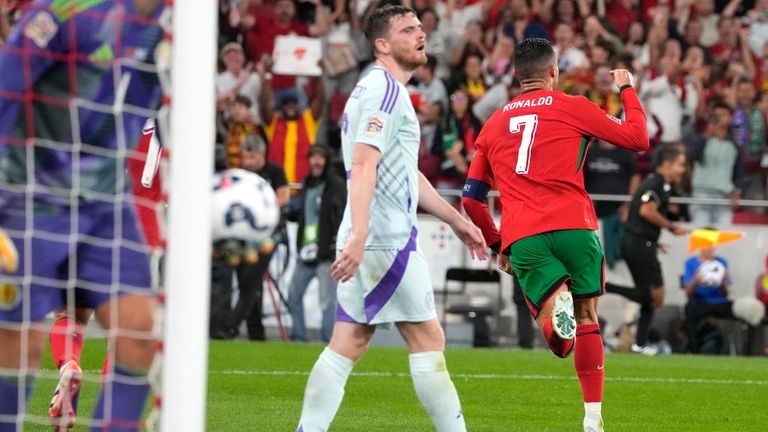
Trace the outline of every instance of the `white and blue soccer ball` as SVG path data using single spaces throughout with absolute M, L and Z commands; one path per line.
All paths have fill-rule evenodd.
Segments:
M 274 191 L 267 181 L 255 173 L 241 169 L 230 169 L 214 175 L 213 181 L 212 212 L 212 236 L 214 241 L 234 239 L 252 243 L 261 243 L 268 239 L 272 234 L 279 221 L 280 215 Z
M 700 264 L 698 271 L 704 285 L 711 287 L 717 287 L 722 286 L 726 275 L 726 268 L 720 261 L 713 259 L 711 260 L 707 260 Z

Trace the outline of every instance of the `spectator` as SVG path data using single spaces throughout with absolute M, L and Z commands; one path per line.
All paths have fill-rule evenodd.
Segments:
M 688 347 L 691 353 L 702 353 L 702 341 L 708 332 L 717 331 L 707 324 L 707 318 L 734 318 L 733 311 L 733 301 L 729 299 L 729 289 L 731 282 L 727 260 L 720 256 L 716 255 L 712 247 L 701 248 L 698 254 L 686 259 L 682 281 L 688 300 L 685 308 L 686 326 L 688 338 Z M 703 351 L 709 354 L 719 354 L 720 348 L 711 347 Z
M 250 101 L 249 109 L 251 113 L 253 123 L 260 125 L 258 98 L 260 94 L 261 82 L 259 76 L 253 72 L 250 64 L 246 67 L 244 53 L 241 45 L 235 42 L 229 42 L 221 50 L 220 57 L 226 69 L 216 76 L 217 105 L 220 111 L 227 111 L 238 95 L 245 97 Z
M 242 147 L 247 137 L 251 135 L 258 135 L 257 125 L 250 111 L 251 101 L 246 96 L 236 95 L 229 111 L 229 120 L 227 124 L 226 142 L 225 146 L 226 150 L 227 168 L 240 168 L 242 165 Z
M 242 260 L 236 268 L 239 294 L 238 301 L 228 321 L 228 337 L 236 337 L 239 333 L 239 328 L 243 320 L 247 321 L 248 336 L 250 340 L 265 340 L 265 333 L 262 321 L 262 300 L 264 280 L 264 275 L 268 268 L 274 247 L 267 245 L 258 249 L 258 258 Z M 254 172 L 266 180 L 273 188 L 277 197 L 277 205 L 282 209 L 287 205 L 289 197 L 289 191 L 284 172 L 280 166 L 266 159 L 266 145 L 263 139 L 251 134 L 244 142 L 242 150 L 242 168 Z M 279 235 L 283 230 L 279 227 L 274 231 Z
M 466 67 L 467 61 L 470 57 L 477 57 L 482 65 L 482 60 L 490 55 L 490 51 L 483 41 L 483 28 L 480 23 L 474 22 L 467 27 L 462 36 L 455 45 L 452 52 L 452 65 L 462 67 L 463 70 Z
M 623 39 L 627 37 L 628 29 L 633 22 L 637 22 L 640 18 L 638 11 L 638 0 L 613 0 L 606 5 L 606 16 L 616 30 L 617 35 Z
M 439 26 L 440 20 L 435 10 L 430 7 L 422 9 L 419 13 L 419 18 L 422 24 L 422 29 L 425 33 L 427 38 L 426 43 L 426 48 L 428 55 L 435 57 L 436 61 L 435 75 L 441 79 L 448 79 L 450 71 L 450 64 L 449 60 L 452 46 L 451 35 L 447 29 L 447 26 Z
M 680 142 L 682 138 L 683 124 L 692 120 L 698 103 L 698 96 L 692 79 L 686 79 L 682 73 L 679 49 L 675 50 L 670 49 L 661 59 L 661 75 L 653 79 L 643 83 L 640 92 L 640 97 L 649 113 L 648 122 L 649 136 L 653 136 L 660 131 L 661 144 Z
M 438 189 L 458 190 L 463 184 L 467 173 L 469 162 L 474 151 L 474 143 L 482 125 L 471 113 L 471 101 L 467 91 L 461 88 L 454 91 L 450 97 L 450 109 L 441 125 L 440 132 L 442 137 L 438 151 L 442 154 L 442 161 L 439 174 L 436 183 Z M 458 203 L 458 199 L 446 199 L 450 202 Z
M 600 45 L 607 51 L 613 53 L 621 52 L 623 49 L 623 42 L 618 36 L 607 29 L 601 19 L 594 15 L 588 15 L 583 22 L 583 36 L 585 45 L 583 48 L 591 57 L 591 50 Z
M 714 45 L 710 47 L 711 52 L 714 59 L 727 61 L 734 67 L 737 74 L 749 78 L 754 78 L 756 73 L 756 68 L 753 56 L 748 44 L 749 30 L 740 28 L 740 24 L 735 18 L 722 17 L 718 27 L 720 36 L 718 42 Z
M 679 28 L 684 28 L 688 21 L 699 21 L 702 27 L 701 36 L 698 43 L 708 48 L 719 42 L 719 27 L 721 15 L 716 12 L 715 4 L 715 0 L 682 0 L 677 5 L 676 13 Z M 732 0 L 722 13 L 722 17 L 732 17 L 740 0 Z
M 330 339 L 335 321 L 336 295 L 336 283 L 330 276 L 330 266 L 335 257 L 336 235 L 346 204 L 346 181 L 328 169 L 329 153 L 324 147 L 318 145 L 311 148 L 308 156 L 310 171 L 303 182 L 301 195 L 296 199 L 298 205 L 287 213 L 288 220 L 298 222 L 296 248 L 298 252 L 297 261 L 289 288 L 289 306 L 293 324 L 290 337 L 292 341 L 308 341 L 305 324 L 303 300 L 306 289 L 313 278 L 318 279 L 319 303 L 322 312 L 321 331 L 322 340 L 327 343 Z
M 711 110 L 709 125 L 704 137 L 694 141 L 690 150 L 690 158 L 693 162 L 692 192 L 694 198 L 729 198 L 734 206 L 738 203 L 740 196 L 739 186 L 741 173 L 739 169 L 739 150 L 731 138 L 729 128 L 732 112 L 730 106 L 721 102 L 714 104 Z M 691 204 L 690 211 L 693 223 L 697 225 L 715 225 L 732 223 L 732 209 L 727 206 L 708 204 Z
M 741 19 L 742 26 L 749 26 L 749 45 L 754 55 L 760 57 L 763 53 L 763 49 L 768 39 L 768 1 L 764 0 L 755 0 L 754 7 L 747 12 Z
M 470 54 L 462 61 L 462 73 L 459 79 L 459 83 L 453 87 L 453 89 L 464 88 L 471 102 L 476 102 L 484 95 L 488 88 L 485 81 L 482 70 L 482 57 L 475 54 Z
M 597 140 L 592 146 L 587 154 L 584 170 L 585 189 L 589 193 L 619 195 L 634 194 L 640 182 L 640 177 L 634 155 L 628 151 L 601 140 Z M 621 246 L 621 238 L 623 234 L 623 222 L 627 220 L 629 203 L 625 203 L 610 201 L 594 201 L 596 215 L 601 220 L 606 265 L 611 268 L 622 259 Z
M 571 25 L 567 23 L 558 23 L 555 29 L 554 35 L 555 39 L 555 43 L 553 47 L 558 57 L 558 65 L 561 74 L 568 75 L 574 72 L 578 72 L 584 69 L 588 69 L 589 61 L 584 51 L 575 46 L 575 37 L 573 29 Z
M 483 64 L 484 74 L 489 77 L 491 82 L 497 82 L 511 66 L 511 60 L 515 47 L 514 41 L 511 36 L 501 31 L 496 37 L 496 40 L 490 55 L 484 59 Z
M 642 23 L 637 21 L 630 24 L 624 44 L 624 51 L 630 54 L 637 63 L 635 64 L 646 64 L 649 58 L 648 45 L 646 42 L 646 34 L 645 29 Z M 636 67 L 633 69 L 640 69 Z
M 314 86 L 309 107 L 302 112 L 299 103 L 300 96 L 297 90 L 283 92 L 276 98 L 269 83 L 271 78 L 267 72 L 262 72 L 264 79 L 261 96 L 262 117 L 265 125 L 264 130 L 269 143 L 267 156 L 269 160 L 278 164 L 284 168 L 286 177 L 289 183 L 297 183 L 308 174 L 308 166 L 307 161 L 310 147 L 315 144 L 319 124 L 325 102 L 324 89 L 321 81 L 317 78 L 311 82 Z M 276 105 L 277 110 L 272 108 Z
M 488 16 L 489 11 L 496 1 L 492 0 L 481 0 L 474 2 L 470 2 L 466 0 L 448 0 L 444 3 L 440 2 L 436 2 L 433 6 L 437 11 L 440 18 L 441 25 L 446 27 L 445 29 L 448 34 L 456 38 L 460 37 L 469 26 L 474 22 L 485 22 Z
M 417 83 L 413 91 L 420 96 L 416 99 L 421 101 L 418 105 L 414 105 L 418 119 L 421 126 L 421 133 L 423 142 L 429 147 L 436 141 L 440 141 L 441 137 L 436 136 L 437 128 L 441 118 L 447 113 L 448 105 L 448 95 L 446 87 L 440 79 L 435 76 L 435 71 L 437 64 L 437 60 L 434 56 L 428 55 L 426 64 L 416 69 L 413 75 Z
M 510 66 L 507 73 L 502 78 L 499 82 L 487 90 L 481 98 L 472 106 L 471 111 L 481 122 L 485 122 L 493 113 L 497 109 L 502 106 L 507 102 L 513 99 L 521 92 L 521 85 L 519 80 L 513 78 L 512 74 L 513 68 Z
M 264 61 L 272 56 L 276 37 L 285 35 L 294 34 L 300 36 L 321 36 L 328 32 L 331 22 L 331 18 L 320 0 L 298 0 L 311 3 L 315 5 L 315 22 L 311 25 L 299 22 L 296 17 L 296 6 L 293 0 L 274 0 L 274 15 L 265 17 L 258 15 L 259 9 L 252 7 L 237 21 L 244 35 L 246 50 L 250 62 Z M 276 74 L 272 80 L 271 86 L 277 94 L 296 88 L 296 77 Z M 305 101 L 302 94 L 299 101 Z M 303 102 L 302 107 L 307 106 Z M 265 119 L 265 123 L 269 122 Z
M 741 163 L 736 169 L 742 176 L 742 198 L 763 200 L 766 196 L 765 179 L 760 165 L 766 145 L 767 130 L 766 119 L 763 113 L 757 106 L 756 91 L 752 80 L 746 78 L 736 79 L 735 98 L 732 106 L 734 110 L 730 126 L 733 134 L 733 139 L 740 153 Z
M 510 4 L 512 12 L 512 23 L 504 28 L 504 32 L 513 39 L 515 44 L 519 44 L 522 40 L 532 38 L 541 38 L 550 39 L 549 33 L 545 27 L 538 23 L 530 20 L 530 12 L 527 0 L 510 0 Z
M 610 68 L 606 66 L 600 66 L 595 69 L 593 80 L 593 86 L 587 91 L 587 97 L 602 109 L 608 114 L 615 117 L 620 117 L 623 110 L 619 95 L 610 72 Z
M 574 0 L 558 0 L 554 6 L 553 13 L 553 23 L 556 25 L 561 23 L 565 23 L 569 25 L 574 32 L 581 28 L 581 16 L 577 12 L 576 6 Z M 550 28 L 550 32 L 554 31 L 554 28 Z

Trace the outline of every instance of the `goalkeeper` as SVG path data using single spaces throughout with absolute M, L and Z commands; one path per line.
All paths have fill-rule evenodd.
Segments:
M 124 173 L 126 161 L 125 143 L 136 143 L 147 118 L 153 116 L 163 94 L 154 64 L 164 32 L 158 21 L 165 8 L 161 0 L 104 1 L 86 3 L 37 0 L 29 6 L 0 53 L 0 167 L 0 226 L 8 233 L 1 245 L 2 259 L 0 319 L 0 432 L 16 430 L 32 390 L 46 332 L 42 320 L 52 311 L 69 304 L 94 308 L 96 317 L 106 329 L 117 328 L 114 344 L 114 377 L 103 386 L 94 410 L 94 431 L 137 431 L 149 391 L 146 373 L 153 359 L 154 348 L 151 336 L 155 303 L 151 293 L 150 256 L 145 234 L 141 231 L 133 199 L 128 193 L 130 182 Z

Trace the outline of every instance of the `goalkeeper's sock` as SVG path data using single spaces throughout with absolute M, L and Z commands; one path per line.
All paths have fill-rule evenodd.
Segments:
M 410 370 L 415 390 L 419 400 L 430 417 L 438 432 L 466 431 L 465 421 L 456 389 L 448 373 L 443 353 L 438 351 L 414 353 L 409 355 Z
M 551 319 L 545 319 L 542 330 L 543 335 L 551 351 L 557 356 L 561 358 L 567 357 L 573 349 L 575 344 L 575 339 L 563 339 L 554 331 L 552 321 Z
M 66 363 L 71 360 L 75 360 L 79 365 L 80 357 L 83 345 L 83 332 L 81 326 L 74 320 L 66 316 L 60 318 L 55 321 L 50 331 L 49 336 L 51 355 L 56 365 L 59 369 Z
M 16 416 L 20 413 L 24 413 L 26 409 L 26 405 L 33 390 L 34 380 L 33 376 L 27 375 L 25 380 L 26 384 L 24 391 L 24 395 L 21 406 L 19 403 L 19 380 L 18 376 L 0 374 L 0 432 L 16 432 Z
M 317 360 L 309 376 L 305 392 L 301 417 L 297 431 L 304 432 L 314 432 L 327 431 L 338 410 L 343 398 L 345 385 L 354 365 L 353 361 L 341 355 L 326 347 Z
M 583 395 L 583 399 L 585 403 L 598 403 L 602 402 L 604 382 L 604 352 L 602 340 L 598 323 L 592 324 L 584 324 L 577 326 L 576 337 L 576 344 L 574 358 L 574 363 Z
M 98 423 L 92 428 L 92 432 L 131 432 L 138 431 L 141 426 L 141 419 L 149 392 L 150 388 L 146 375 L 132 371 L 125 367 L 116 364 L 114 368 L 114 375 L 111 383 L 103 384 L 92 418 Z M 106 395 L 109 390 L 112 395 Z

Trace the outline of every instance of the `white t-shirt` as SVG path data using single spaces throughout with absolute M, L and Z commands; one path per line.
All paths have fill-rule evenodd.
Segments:
M 554 49 L 558 57 L 558 67 L 562 72 L 566 72 L 574 68 L 580 67 L 584 65 L 587 58 L 586 54 L 581 49 L 574 47 L 569 48 L 563 53 L 560 52 L 560 47 L 555 44 Z
M 243 86 L 239 90 L 238 94 L 247 97 L 251 102 L 251 111 L 260 121 L 259 110 L 259 97 L 261 90 L 261 82 L 259 76 L 254 73 L 250 73 L 250 76 Z M 217 75 L 215 82 L 217 95 L 220 95 L 229 91 L 235 87 L 239 79 L 239 78 L 227 70 Z
M 657 125 L 650 114 L 654 114 L 663 127 L 661 142 L 674 142 L 682 140 L 682 123 L 684 115 L 693 116 L 698 102 L 698 97 L 694 85 L 687 79 L 685 83 L 685 95 L 679 85 L 672 85 L 665 75 L 643 83 L 641 89 L 640 98 L 647 113 L 648 136 L 654 136 L 658 130 Z

